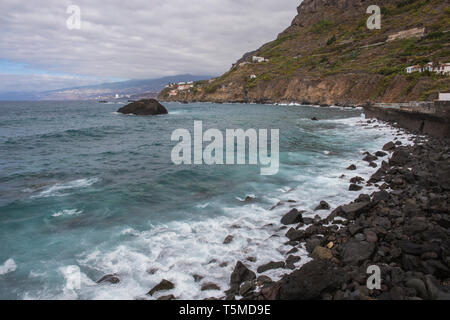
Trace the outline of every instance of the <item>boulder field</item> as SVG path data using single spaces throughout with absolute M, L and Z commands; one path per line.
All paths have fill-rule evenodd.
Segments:
M 368 194 L 361 194 L 353 202 L 334 209 L 326 219 L 301 219 L 301 212 L 292 210 L 283 217 L 282 224 L 300 224 L 286 232 L 286 243 L 293 247 L 286 255 L 286 261 L 274 262 L 259 267 L 257 271 L 259 277 L 239 261 L 231 278 L 227 299 L 262 300 L 278 299 L 287 300 L 309 300 L 313 299 L 340 300 L 450 300 L 450 150 L 448 138 L 437 138 L 417 136 L 412 146 L 404 146 L 399 142 L 389 142 L 376 156 L 386 157 L 381 166 L 365 184 L 377 186 L 379 191 Z M 299 261 L 300 257 L 294 254 L 304 246 L 313 260 L 286 274 L 280 281 L 258 280 L 266 270 L 276 268 L 295 269 L 291 260 Z M 379 267 L 381 284 L 377 289 L 367 285 L 372 266 Z M 356 177 L 351 181 L 363 186 L 363 181 Z M 246 283 L 246 290 L 239 290 L 242 283 Z M 300 228 L 306 224 L 306 229 Z

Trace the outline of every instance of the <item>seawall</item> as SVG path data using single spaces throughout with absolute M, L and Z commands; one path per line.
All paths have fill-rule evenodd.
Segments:
M 450 137 L 450 101 L 437 101 L 425 107 L 425 109 L 421 107 L 410 108 L 407 106 L 392 106 L 392 107 L 377 105 L 368 105 L 364 107 L 366 118 L 375 118 L 392 123 L 396 123 L 402 127 L 414 132 L 439 137 Z

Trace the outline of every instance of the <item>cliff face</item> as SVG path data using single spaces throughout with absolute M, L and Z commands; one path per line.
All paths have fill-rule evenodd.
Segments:
M 246 54 L 224 75 L 208 81 L 196 82 L 193 88 L 183 91 L 174 91 L 170 97 L 168 88 L 160 93 L 159 100 L 194 101 L 271 102 L 294 101 L 307 103 L 352 105 L 363 104 L 368 101 L 383 102 L 398 102 L 402 101 L 436 99 L 438 91 L 450 91 L 450 76 L 431 73 L 422 73 L 406 74 L 405 70 L 407 66 L 432 62 L 442 63 L 450 62 L 450 0 L 408 0 L 386 1 L 342 0 L 304 0 L 298 8 L 298 15 L 293 19 L 292 24 L 273 41 L 252 52 Z M 373 4 L 380 6 L 382 13 L 381 30 L 369 30 L 365 24 L 370 14 L 366 13 L 367 7 Z M 388 42 L 388 37 L 414 28 L 424 31 L 424 36 L 405 38 L 399 37 L 395 40 Z M 257 63 L 252 62 L 252 55 L 265 57 L 268 61 Z

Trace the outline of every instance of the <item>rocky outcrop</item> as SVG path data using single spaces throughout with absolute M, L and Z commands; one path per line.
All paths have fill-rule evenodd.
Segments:
M 118 112 L 123 114 L 146 115 L 155 115 L 166 114 L 168 113 L 167 109 L 156 100 L 154 99 L 147 99 L 131 103 L 119 109 Z

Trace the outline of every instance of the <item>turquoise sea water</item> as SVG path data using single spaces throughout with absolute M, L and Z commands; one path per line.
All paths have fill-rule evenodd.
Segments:
M 293 206 L 311 212 L 320 200 L 326 200 L 334 207 L 354 198 L 357 194 L 346 192 L 349 178 L 357 174 L 366 177 L 375 170 L 360 161 L 362 152 L 379 150 L 382 145 L 393 138 L 393 131 L 383 126 L 365 125 L 361 122 L 361 110 L 302 106 L 248 105 L 232 104 L 183 104 L 167 103 L 168 115 L 149 117 L 125 116 L 115 112 L 121 105 L 90 102 L 0 102 L 0 299 L 124 299 L 147 298 L 144 294 L 163 278 L 175 282 L 174 294 L 178 297 L 189 298 L 221 297 L 221 292 L 200 292 L 201 282 L 216 282 L 226 291 L 229 277 L 237 260 L 253 257 L 258 261 L 248 263 L 251 268 L 272 260 L 280 260 L 289 248 L 278 223 L 281 216 Z M 202 120 L 204 128 L 231 128 L 280 129 L 280 172 L 273 176 L 260 176 L 258 166 L 174 166 L 169 158 L 175 142 L 170 141 L 172 131 L 180 127 L 193 131 L 194 120 Z M 102 275 L 116 273 L 121 280 L 119 284 L 95 284 Z M 358 172 L 348 173 L 345 169 L 350 163 L 358 163 Z M 224 245 L 222 240 L 229 234 L 235 236 L 232 243 Z M 296 204 L 284 202 L 274 210 L 269 210 L 273 205 L 285 200 L 296 200 Z M 256 199 L 250 202 L 241 201 L 249 194 Z M 204 279 L 197 283 L 192 274 L 202 275 Z M 269 274 L 276 279 L 282 271 L 278 270 Z M 303 264 L 309 258 L 301 251 Z M 71 272 L 74 266 L 80 270 L 80 274 Z M 74 279 L 81 286 L 70 285 Z M 317 117 L 321 121 L 310 121 L 311 117 Z

